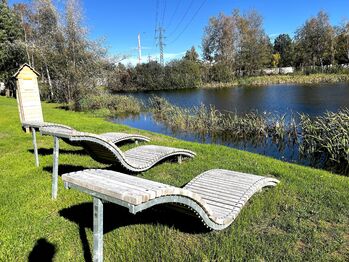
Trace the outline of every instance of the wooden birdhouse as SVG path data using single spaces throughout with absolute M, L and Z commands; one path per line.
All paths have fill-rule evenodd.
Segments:
M 27 64 L 23 64 L 19 69 L 13 76 L 16 80 L 16 94 L 19 111 L 20 119 L 21 122 L 43 122 L 43 117 L 41 105 L 39 89 L 38 84 L 38 79 L 39 73 L 35 71 L 32 67 Z

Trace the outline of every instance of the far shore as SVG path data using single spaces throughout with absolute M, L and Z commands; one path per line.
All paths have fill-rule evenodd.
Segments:
M 324 74 L 319 74 L 301 75 L 299 74 L 281 75 L 253 76 L 249 77 L 245 77 L 239 78 L 229 82 L 217 82 L 205 83 L 199 86 L 199 88 L 225 88 L 239 86 L 261 86 L 273 84 L 307 84 L 328 83 L 349 82 L 349 74 L 328 74 L 322 73 Z

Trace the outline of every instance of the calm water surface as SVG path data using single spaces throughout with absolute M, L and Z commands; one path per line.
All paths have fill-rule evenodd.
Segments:
M 153 95 L 161 96 L 165 98 L 171 103 L 183 107 L 187 107 L 198 106 L 202 103 L 206 105 L 214 105 L 219 111 L 235 111 L 239 114 L 257 110 L 260 112 L 270 112 L 290 115 L 300 113 L 305 113 L 311 116 L 317 116 L 322 114 L 327 111 L 336 111 L 341 108 L 345 107 L 349 107 L 349 83 L 338 83 L 336 84 L 298 85 L 274 85 L 263 87 L 239 87 L 220 89 L 197 89 L 175 90 L 132 93 L 132 95 L 146 102 Z M 189 141 L 196 141 L 204 143 L 216 143 L 265 155 L 291 162 L 295 162 L 303 164 L 310 164 L 306 161 L 299 158 L 298 149 L 298 145 L 291 143 L 276 144 L 270 139 L 261 143 L 256 143 L 249 141 L 232 141 L 226 138 L 220 137 L 201 136 L 197 134 L 189 132 L 177 132 L 169 128 L 164 124 L 156 121 L 148 112 L 135 117 L 117 118 L 112 119 L 113 122 L 128 125 L 136 128 L 143 129 L 172 136 Z

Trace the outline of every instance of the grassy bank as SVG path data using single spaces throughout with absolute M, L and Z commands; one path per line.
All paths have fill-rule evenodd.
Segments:
M 104 252 L 106 261 L 188 261 L 265 260 L 270 261 L 291 260 L 296 261 L 309 260 L 313 261 L 328 260 L 345 261 L 349 260 L 349 179 L 323 171 L 286 163 L 269 158 L 217 145 L 205 145 L 182 141 L 165 136 L 113 124 L 94 117 L 90 114 L 73 112 L 56 109 L 56 104 L 44 104 L 45 121 L 65 123 L 81 130 L 100 133 L 113 131 L 138 132 L 151 137 L 152 143 L 186 148 L 197 152 L 197 157 L 180 165 L 166 162 L 138 175 L 145 178 L 180 186 L 184 184 L 202 171 L 212 168 L 223 168 L 276 177 L 282 182 L 275 188 L 264 191 L 254 196 L 230 227 L 220 232 L 206 232 L 201 230 L 199 221 L 173 211 L 161 212 L 162 206 L 133 216 L 124 209 L 113 205 L 106 205 L 105 209 Z M 0 178 L 1 182 L 0 193 L 0 261 L 22 261 L 39 255 L 41 259 L 52 256 L 57 261 L 82 261 L 91 259 L 92 245 L 92 210 L 91 197 L 73 190 L 65 190 L 59 177 L 59 198 L 55 201 L 50 200 L 50 188 L 52 161 L 52 137 L 38 137 L 41 166 L 35 168 L 32 150 L 31 136 L 22 132 L 19 123 L 16 101 L 0 97 Z M 78 148 L 71 147 L 61 142 L 60 173 L 85 168 L 105 167 L 94 161 Z
M 260 76 L 242 77 L 230 82 L 224 83 L 204 83 L 200 88 L 223 88 L 235 86 L 249 86 L 247 85 L 256 86 L 260 86 L 272 84 L 309 84 L 324 83 L 349 82 L 349 74 L 311 74 L 309 75 L 295 74 L 292 75 L 280 75 Z

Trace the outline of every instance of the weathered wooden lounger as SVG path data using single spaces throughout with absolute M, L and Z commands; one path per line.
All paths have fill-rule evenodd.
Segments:
M 182 188 L 180 188 L 108 170 L 89 169 L 81 171 L 64 174 L 62 177 L 66 188 L 74 188 L 93 196 L 93 207 L 94 261 L 103 261 L 103 201 L 111 202 L 127 208 L 132 215 L 158 204 L 174 203 L 179 205 L 183 208 L 188 209 L 198 216 L 207 227 L 214 230 L 221 230 L 229 226 L 235 219 L 250 197 L 264 187 L 273 186 L 280 182 L 277 179 L 219 169 L 209 170 L 199 175 Z
M 37 145 L 36 140 L 36 131 L 42 128 L 47 127 L 55 128 L 61 132 L 67 133 L 72 132 L 79 132 L 71 127 L 62 124 L 45 122 L 31 121 L 33 122 L 23 122 L 21 126 L 25 129 L 30 129 L 32 133 L 34 151 L 36 166 L 39 166 L 39 162 Z M 115 144 L 132 141 L 133 142 L 138 143 L 138 141 L 145 141 L 147 142 L 151 140 L 148 137 L 137 134 L 132 134 L 117 132 L 110 132 L 104 133 L 98 135 L 104 138 Z M 68 139 L 62 139 L 67 143 L 73 146 L 80 146 L 80 143 L 77 141 L 71 141 Z
M 73 142 L 79 142 L 80 146 L 87 150 L 92 158 L 99 162 L 107 164 L 119 165 L 126 170 L 133 172 L 141 172 L 149 169 L 158 163 L 165 159 L 168 159 L 172 157 L 177 157 L 180 164 L 183 157 L 193 157 L 197 154 L 189 150 L 178 148 L 169 147 L 154 145 L 146 145 L 133 148 L 123 153 L 114 143 L 102 136 L 84 132 L 62 132 L 62 128 L 50 127 L 44 127 L 39 130 L 44 135 L 50 135 L 54 137 L 53 167 L 52 182 L 52 198 L 56 198 L 57 194 L 58 167 L 59 155 L 59 138 L 72 141 Z

